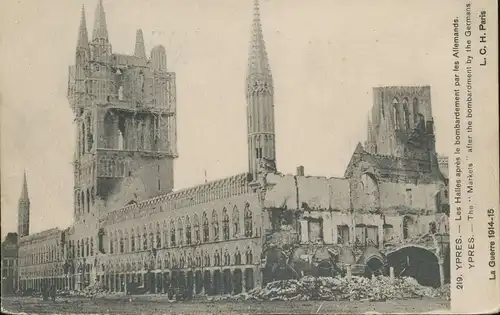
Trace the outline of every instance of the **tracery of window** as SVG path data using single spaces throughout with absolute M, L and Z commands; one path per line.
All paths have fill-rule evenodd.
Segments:
M 157 223 L 156 228 L 156 247 L 157 249 L 161 248 L 162 243 L 161 232 L 159 223 Z
M 170 238 L 171 244 L 172 246 L 176 246 L 176 232 L 174 220 L 171 220 L 170 227 L 171 225 L 171 229 Z
M 206 212 L 203 212 L 203 219 L 202 217 L 203 223 L 203 242 L 205 242 L 205 243 L 209 241 L 209 223 L 208 218 Z
M 199 219 L 197 214 L 195 214 L 194 217 L 194 227 L 195 241 L 196 243 L 200 242 L 200 226 Z
M 184 243 L 184 234 L 183 226 L 181 218 L 179 218 L 177 224 L 177 225 L 179 236 L 178 244 L 181 245 Z
M 167 224 L 164 220 L 163 227 L 163 245 L 164 247 L 168 247 L 168 229 Z
M 253 217 L 252 212 L 248 203 L 247 203 L 244 210 L 244 219 L 245 233 L 245 237 L 252 237 L 253 233 Z
M 239 212 L 236 206 L 234 206 L 233 211 L 232 217 L 233 223 L 233 237 L 236 238 L 239 236 L 240 230 L 240 224 L 239 226 L 240 221 Z
M 212 213 L 212 225 L 213 237 L 213 241 L 218 241 L 219 239 L 219 223 L 218 216 L 215 210 L 215 208 Z
M 134 233 L 134 231 L 132 228 L 131 233 L 131 252 L 134 252 L 136 249 L 136 237 Z
M 187 245 L 191 245 L 191 236 L 192 238 L 191 229 L 191 225 L 188 215 L 186 218 L 186 234 L 185 232 L 186 238 L 186 243 Z
M 229 216 L 225 207 L 223 210 L 223 239 L 225 240 L 229 240 L 230 235 L 229 224 Z

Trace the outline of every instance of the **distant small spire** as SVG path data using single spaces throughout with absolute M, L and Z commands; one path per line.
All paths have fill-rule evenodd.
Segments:
M 26 171 L 24 171 L 24 175 L 23 182 L 22 190 L 20 198 L 20 201 L 29 201 L 28 188 L 27 180 Z
M 77 47 L 81 47 L 87 49 L 89 48 L 88 39 L 87 24 L 86 26 L 85 10 L 84 5 L 82 5 L 81 14 L 80 24 L 79 28 L 78 35 Z
M 135 51 L 134 55 L 139 58 L 144 59 L 146 59 L 145 46 L 144 42 L 143 33 L 141 29 L 137 29 L 136 34 Z
M 248 75 L 256 74 L 265 75 L 271 77 L 271 71 L 266 50 L 264 41 L 259 8 L 259 4 L 258 0 L 254 0 L 253 20 L 252 29 L 252 33 L 248 63 Z
M 105 13 L 102 0 L 99 0 L 95 13 L 95 19 L 93 33 L 92 39 L 95 40 L 101 38 L 108 39 L 108 34 Z

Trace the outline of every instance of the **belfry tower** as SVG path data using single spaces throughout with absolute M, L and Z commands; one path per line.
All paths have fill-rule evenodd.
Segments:
M 176 98 L 175 73 L 167 71 L 167 60 L 166 49 L 160 45 L 152 48 L 149 59 L 146 53 L 142 30 L 137 30 L 135 36 L 135 45 L 131 45 L 131 54 L 124 54 L 113 52 L 107 28 L 107 22 L 102 0 L 98 0 L 92 34 L 89 40 L 84 10 L 82 7 L 76 50 L 75 64 L 69 67 L 68 99 L 74 114 L 74 120 L 77 130 L 76 148 L 74 159 L 74 213 L 75 221 L 84 223 L 97 222 L 101 212 L 121 207 L 130 202 L 142 200 L 170 192 L 173 188 L 173 162 L 177 155 L 176 136 Z
M 257 177 L 260 162 L 264 161 L 275 170 L 276 166 L 275 132 L 274 109 L 274 92 L 272 76 L 264 41 L 260 16 L 258 0 L 254 0 L 254 6 L 252 32 L 248 62 L 246 82 L 247 118 L 248 152 L 249 172 L 255 180 Z
M 23 184 L 22 189 L 21 195 L 18 202 L 18 238 L 23 237 L 29 235 L 30 213 L 30 202 L 28 192 L 28 187 L 27 183 L 26 172 L 24 172 Z

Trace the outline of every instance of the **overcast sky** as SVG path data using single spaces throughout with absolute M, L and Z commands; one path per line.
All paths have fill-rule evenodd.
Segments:
M 264 34 L 275 84 L 275 107 L 277 142 L 277 164 L 280 171 L 291 174 L 297 165 L 304 165 L 306 173 L 311 175 L 342 176 L 357 142 L 365 140 L 367 113 L 372 104 L 372 87 L 380 85 L 430 85 L 437 136 L 438 152 L 448 154 L 452 138 L 452 76 L 452 21 L 457 13 L 448 6 L 445 10 L 436 9 L 435 1 L 401 1 L 261 0 L 261 12 Z M 85 5 L 89 35 L 92 33 L 96 0 L 12 0 L 0 13 L 1 30 L 0 87 L 1 96 L 2 238 L 8 231 L 16 231 L 17 203 L 21 189 L 23 169 L 27 170 L 31 203 L 31 233 L 58 226 L 67 228 L 72 222 L 74 127 L 72 123 L 73 116 L 66 98 L 69 65 L 73 63 L 81 5 Z M 245 103 L 245 77 L 253 5 L 251 0 L 104 0 L 110 41 L 114 52 L 133 54 L 136 29 L 142 28 L 148 53 L 154 45 L 162 44 L 167 48 L 168 68 L 177 73 L 178 146 L 180 157 L 175 163 L 175 188 L 182 188 L 204 182 L 204 169 L 209 180 L 247 171 L 247 161 Z

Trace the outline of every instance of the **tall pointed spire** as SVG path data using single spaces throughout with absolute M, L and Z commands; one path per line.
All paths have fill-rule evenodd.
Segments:
M 138 29 L 136 33 L 135 51 L 134 55 L 139 58 L 146 59 L 146 57 L 144 41 L 142 29 Z
M 23 182 L 22 190 L 20 198 L 20 201 L 25 201 L 29 200 L 28 189 L 26 173 L 26 171 L 24 171 L 24 175 Z
M 80 24 L 79 28 L 78 35 L 77 47 L 81 47 L 85 49 L 89 48 L 87 28 L 85 14 L 85 9 L 83 5 L 82 4 L 81 15 Z
M 248 64 L 248 76 L 259 74 L 264 75 L 271 77 L 271 72 L 264 40 L 260 16 L 259 4 L 259 0 L 254 0 L 253 22 L 252 27 L 252 34 L 250 46 L 250 50 Z
M 104 9 L 102 1 L 103 0 L 99 0 L 95 13 L 95 19 L 93 33 L 92 39 L 95 40 L 100 38 L 104 39 L 108 39 L 108 34 L 106 20 Z

